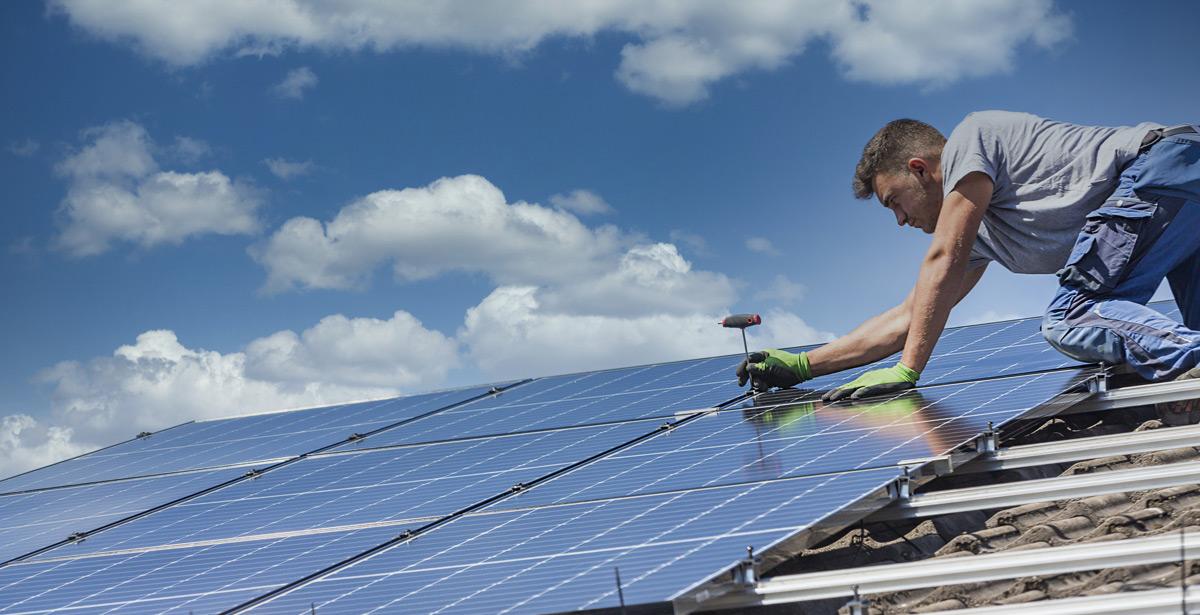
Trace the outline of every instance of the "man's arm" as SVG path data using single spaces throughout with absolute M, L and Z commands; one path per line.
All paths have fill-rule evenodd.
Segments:
M 909 333 L 914 294 L 914 288 L 902 303 L 866 321 L 846 335 L 810 352 L 811 372 L 813 377 L 845 370 L 879 360 L 901 350 Z M 955 304 L 967 295 L 979 281 L 986 269 L 986 264 L 966 271 L 961 280 Z
M 983 172 L 972 172 L 965 176 L 944 200 L 931 246 L 924 260 L 911 299 L 910 321 L 901 363 L 910 369 L 919 372 L 925 368 L 938 338 L 943 330 L 951 309 L 961 297 L 962 284 L 978 229 L 993 192 L 993 181 Z

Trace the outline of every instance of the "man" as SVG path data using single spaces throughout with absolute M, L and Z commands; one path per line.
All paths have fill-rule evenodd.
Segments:
M 740 384 L 752 379 L 757 389 L 793 386 L 811 378 L 869 363 L 903 350 L 897 365 L 868 372 L 825 395 L 826 402 L 899 391 L 915 386 L 953 307 L 975 286 L 990 261 L 1019 273 L 1057 273 L 1061 285 L 1045 313 L 1041 330 L 1050 345 L 1080 361 L 1127 365 L 1148 380 L 1200 377 L 1200 168 L 1200 137 L 1195 126 L 1164 127 L 1148 123 L 1118 128 L 1079 126 L 1020 113 L 990 111 L 968 114 L 947 139 L 932 126 L 913 120 L 891 121 L 867 143 L 854 174 L 854 194 L 862 200 L 874 196 L 894 214 L 898 225 L 916 227 L 933 236 L 914 288 L 902 303 L 871 319 L 843 337 L 806 354 L 769 350 L 753 354 L 738 370 Z M 1145 306 L 1165 276 L 1185 321 L 1179 324 Z

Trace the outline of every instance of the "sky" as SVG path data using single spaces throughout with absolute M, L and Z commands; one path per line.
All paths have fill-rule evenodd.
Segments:
M 1200 120 L 1200 57 L 1193 44 L 1200 5 L 1193 2 L 1052 2 L 1048 0 L 816 0 L 676 3 L 668 0 L 606 0 L 588 3 L 245 0 L 108 2 L 54 0 L 0 3 L 0 192 L 7 220 L 0 228 L 0 477 L 185 421 L 417 392 L 474 383 L 738 352 L 741 340 L 715 323 L 728 312 L 760 312 L 765 318 L 750 342 L 760 347 L 826 342 L 903 299 L 913 283 L 930 237 L 897 225 L 887 209 L 851 195 L 851 175 L 865 141 L 888 120 L 919 118 L 948 133 L 970 111 L 1005 108 L 1083 124 L 1185 123 Z M 1053 276 L 1018 276 L 993 266 L 950 319 L 959 324 L 1039 314 L 1055 289 Z

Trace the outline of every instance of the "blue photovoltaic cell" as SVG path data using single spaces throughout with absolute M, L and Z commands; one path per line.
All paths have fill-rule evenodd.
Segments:
M 343 445 L 342 450 L 359 447 L 432 441 L 654 417 L 672 417 L 675 412 L 713 406 L 739 396 L 745 390 L 735 385 L 734 372 L 741 356 L 725 356 L 712 358 L 563 376 L 546 377 L 517 387 L 498 396 L 486 398 L 378 435 L 365 442 Z
M 504 502 L 501 507 L 518 507 L 594 499 L 880 467 L 907 460 L 944 454 L 986 430 L 990 422 L 998 427 L 1040 405 L 1078 381 L 1078 372 L 1070 370 L 914 390 L 891 398 L 824 406 L 819 400 L 774 407 L 732 408 L 698 419 L 601 459 Z
M 63 546 L 42 555 L 43 559 L 180 542 L 189 542 L 419 518 L 430 521 L 504 492 L 515 484 L 530 481 L 655 430 L 659 423 L 647 421 L 606 425 L 341 454 L 313 456 L 100 533 L 83 542 Z
M 532 613 L 619 606 L 612 569 L 619 567 L 627 604 L 665 601 L 736 564 L 749 544 L 760 552 L 847 506 L 899 476 L 895 468 L 815 477 L 495 513 L 477 513 L 460 518 L 419 538 L 348 567 L 253 609 L 254 613 L 306 613 L 314 602 L 318 613 L 364 613 L 373 609 L 401 613 Z
M 354 433 L 365 432 L 477 396 L 487 391 L 487 386 L 376 401 L 189 423 L 28 473 L 0 481 L 0 493 L 69 484 L 74 484 L 289 457 L 340 441 Z
M 352 531 L 321 533 L 209 544 L 173 545 L 168 548 L 104 554 L 89 557 L 21 562 L 0 568 L 0 610 L 1 614 L 58 612 L 77 613 L 216 613 L 391 539 L 399 530 L 395 527 L 374 527 Z
M 73 533 L 91 530 L 237 477 L 241 472 L 232 468 L 159 477 L 110 482 L 0 496 L 0 563 L 65 539 Z
M 655 436 L 421 535 L 260 606 L 256 612 L 308 613 L 314 601 L 320 612 L 361 612 L 381 607 L 390 612 L 541 612 L 618 606 L 611 568 L 619 565 L 628 604 L 668 601 L 735 564 L 749 544 L 761 552 L 844 510 L 899 475 L 897 461 L 938 454 L 1049 399 L 1078 375 L 1071 369 L 1014 378 L 991 378 L 1076 366 L 1043 342 L 1037 318 L 947 329 L 922 375 L 920 391 L 862 405 L 804 403 L 820 394 L 800 391 L 801 400 L 769 407 L 733 407 L 660 434 L 654 428 L 683 411 L 713 406 L 741 395 L 732 375 L 740 355 L 543 378 L 320 454 L 0 569 L 0 612 L 214 612 L 234 606 L 451 513 L 647 433 Z M 484 387 L 393 400 L 192 423 L 0 482 L 1 492 L 286 458 L 477 396 Z M 182 493 L 193 493 L 227 478 L 205 471 L 0 497 L 0 540 L 29 526 L 49 536 L 89 519 L 98 525 Z M 895 362 L 895 355 L 870 366 L 804 383 L 816 392 L 842 384 L 865 370 Z M 95 500 L 86 517 L 78 514 L 80 498 Z M 1152 306 L 1178 318 L 1170 301 Z

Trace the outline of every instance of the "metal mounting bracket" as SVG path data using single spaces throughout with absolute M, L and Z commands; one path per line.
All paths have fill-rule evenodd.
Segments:
M 759 581 L 757 569 L 761 559 L 755 555 L 752 546 L 747 546 L 747 557 L 739 561 L 737 565 L 731 570 L 732 581 L 736 585 L 744 587 L 752 587 Z

